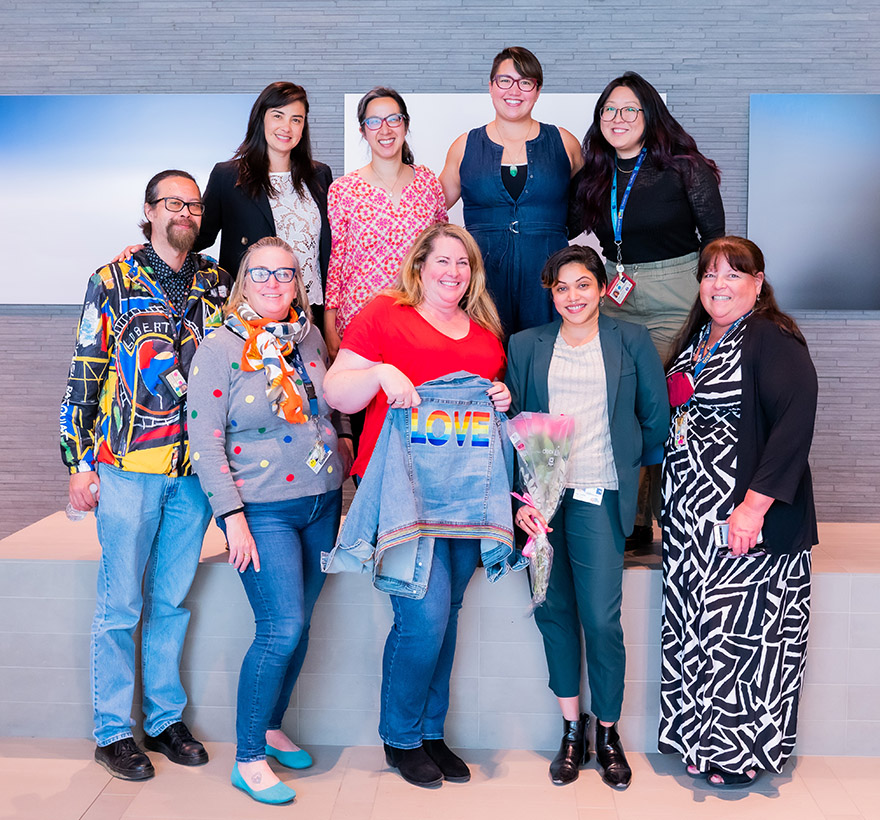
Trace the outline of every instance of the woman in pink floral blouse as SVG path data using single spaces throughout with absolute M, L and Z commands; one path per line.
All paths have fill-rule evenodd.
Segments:
M 334 358 L 348 322 L 379 292 L 393 284 L 403 259 L 418 235 L 432 224 L 448 221 L 443 192 L 438 179 L 427 167 L 414 164 L 413 155 L 406 141 L 410 119 L 403 98 L 393 89 L 376 87 L 359 101 L 357 112 L 360 130 L 371 150 L 372 158 L 369 164 L 338 179 L 329 186 L 328 213 L 332 236 L 325 302 L 325 337 L 329 352 Z

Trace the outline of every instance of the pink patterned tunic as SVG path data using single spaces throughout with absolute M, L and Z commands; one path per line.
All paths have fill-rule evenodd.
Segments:
M 438 222 L 448 222 L 443 192 L 438 179 L 426 166 L 414 165 L 414 180 L 404 186 L 399 205 L 395 207 L 385 190 L 375 187 L 360 177 L 355 170 L 330 184 L 328 195 L 328 215 L 332 233 L 331 254 L 328 271 L 325 304 L 326 309 L 337 309 L 336 327 L 341 336 L 354 316 L 381 290 L 390 286 L 395 280 L 401 263 L 417 236 L 426 228 Z

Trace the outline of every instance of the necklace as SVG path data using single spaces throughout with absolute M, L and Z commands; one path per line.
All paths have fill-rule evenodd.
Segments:
M 529 127 L 528 132 L 515 153 L 509 149 L 496 123 L 495 124 L 496 135 L 501 142 L 503 150 L 508 153 L 508 157 L 511 162 L 509 169 L 509 173 L 514 178 L 518 172 L 517 164 L 521 164 L 516 160 L 524 150 L 526 142 L 528 142 L 534 124 L 534 120 Z
M 371 163 L 370 167 L 373 174 L 380 183 L 379 187 L 381 187 L 393 201 L 394 196 L 394 192 L 401 178 L 406 166 L 402 164 L 395 178 L 393 185 L 389 189 L 387 181 L 375 170 Z
M 617 170 L 621 173 L 629 175 L 630 174 L 631 174 L 634 169 L 625 170 L 620 167 L 619 163 L 616 163 Z

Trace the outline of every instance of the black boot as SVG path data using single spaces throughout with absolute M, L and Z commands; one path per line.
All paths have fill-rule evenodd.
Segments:
M 586 741 L 586 730 L 589 720 L 588 715 L 582 713 L 577 721 L 570 721 L 563 719 L 564 732 L 558 753 L 551 763 L 549 769 L 553 783 L 562 785 L 570 783 L 577 779 L 579 774 L 579 768 L 588 761 L 589 757 L 588 745 Z
M 597 719 L 596 724 L 596 759 L 602 771 L 602 778 L 604 782 L 616 789 L 623 790 L 630 785 L 632 772 L 625 755 L 615 725 L 609 727 L 603 726 Z
M 470 780 L 471 774 L 465 762 L 446 745 L 443 739 L 425 739 L 422 744 L 426 753 L 442 772 L 444 779 L 450 782 L 462 783 Z
M 384 749 L 388 765 L 397 768 L 403 779 L 414 785 L 429 788 L 442 784 L 443 774 L 422 746 L 411 749 L 402 749 L 385 744 Z

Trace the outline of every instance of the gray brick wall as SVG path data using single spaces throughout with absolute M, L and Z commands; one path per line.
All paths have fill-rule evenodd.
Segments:
M 485 87 L 490 60 L 504 44 L 526 44 L 543 60 L 547 92 L 596 91 L 624 69 L 637 69 L 665 93 L 672 111 L 723 170 L 722 189 L 731 233 L 746 232 L 749 93 L 880 92 L 880 4 L 873 0 L 843 2 L 736 0 L 707 5 L 687 0 L 544 0 L 506 0 L 502 3 L 478 3 L 471 0 L 343 0 L 339 2 L 256 0 L 191 0 L 185 7 L 169 0 L 5 0 L 0 6 L 0 94 L 27 94 L 257 91 L 278 78 L 293 79 L 309 89 L 315 156 L 342 172 L 342 96 L 383 82 L 402 91 L 478 91 Z M 875 464 L 880 456 L 878 355 L 880 351 L 880 315 L 812 312 L 803 319 L 821 379 L 820 413 L 813 457 L 820 513 L 825 520 L 880 520 Z M 63 386 L 76 311 L 51 307 L 48 327 L 25 309 L 0 311 L 2 453 L 6 467 L 0 482 L 0 536 L 60 507 L 63 483 L 55 438 L 56 408 Z M 76 123 L 58 124 L 59 139 Z

